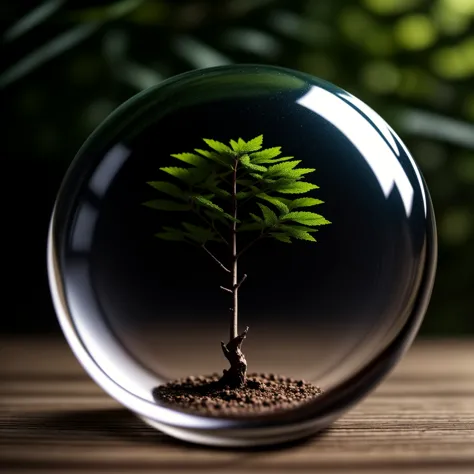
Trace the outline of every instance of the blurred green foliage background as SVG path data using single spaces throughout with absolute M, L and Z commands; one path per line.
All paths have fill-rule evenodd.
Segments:
M 4 201 L 5 268 L 11 290 L 7 291 L 2 325 L 5 331 L 55 331 L 57 326 L 48 291 L 44 256 L 49 217 L 62 176 L 83 140 L 115 107 L 134 94 L 166 78 L 191 69 L 241 62 L 279 65 L 298 69 L 329 80 L 361 98 L 387 119 L 405 141 L 428 181 L 436 212 L 440 239 L 438 274 L 432 302 L 422 330 L 426 334 L 474 334 L 474 0 L 123 0 L 119 1 L 67 0 L 49 0 L 33 3 L 0 2 L 2 45 L 0 85 L 3 116 L 2 140 L 7 165 L 2 174 Z

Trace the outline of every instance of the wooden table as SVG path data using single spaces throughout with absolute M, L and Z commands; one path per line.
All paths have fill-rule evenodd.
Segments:
M 275 450 L 232 451 L 211 449 L 177 442 L 151 429 L 120 406 L 91 381 L 76 361 L 62 339 L 9 339 L 0 340 L 0 473 L 129 473 L 190 473 L 194 472 L 239 473 L 401 473 L 407 474 L 416 473 L 474 473 L 474 340 L 431 341 L 419 340 L 389 378 L 359 406 L 347 414 L 325 433 L 304 443 Z

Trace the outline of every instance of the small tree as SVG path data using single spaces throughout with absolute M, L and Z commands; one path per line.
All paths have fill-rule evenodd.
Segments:
M 178 153 L 171 156 L 189 165 L 188 167 L 163 167 L 159 169 L 174 178 L 176 182 L 160 181 L 150 181 L 150 186 L 174 199 L 154 199 L 143 204 L 153 209 L 193 214 L 199 224 L 183 221 L 180 228 L 164 226 L 156 236 L 164 240 L 182 242 L 198 247 L 208 254 L 224 272 L 230 274 L 230 285 L 219 287 L 232 296 L 229 343 L 221 342 L 223 352 L 230 364 L 230 369 L 225 371 L 221 382 L 232 387 L 239 387 L 246 381 L 247 362 L 241 350 L 242 343 L 248 332 L 248 326 L 243 333 L 238 334 L 238 313 L 239 289 L 247 277 L 245 273 L 239 276 L 238 269 L 239 259 L 256 243 L 268 237 L 289 244 L 294 239 L 316 242 L 312 234 L 317 231 L 315 227 L 330 223 L 322 216 L 313 212 L 297 210 L 318 205 L 324 201 L 308 197 L 299 197 L 292 200 L 283 196 L 288 195 L 301 195 L 319 187 L 304 180 L 305 176 L 315 170 L 311 168 L 297 168 L 301 161 L 291 156 L 281 157 L 281 147 L 262 149 L 263 134 L 246 142 L 241 138 L 229 141 L 229 146 L 216 140 L 204 139 L 210 150 L 195 149 L 193 153 Z M 254 233 L 244 246 L 238 248 L 238 235 L 245 232 Z M 221 258 L 215 251 L 209 248 L 212 241 L 225 249 L 225 257 Z M 258 206 L 260 215 L 246 210 L 253 200 Z

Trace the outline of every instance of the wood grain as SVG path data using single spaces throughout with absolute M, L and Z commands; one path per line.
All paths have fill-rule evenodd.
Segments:
M 308 441 L 271 450 L 216 450 L 177 442 L 149 428 L 129 412 L 121 407 L 90 380 L 74 358 L 62 339 L 21 338 L 0 340 L 0 473 L 103 473 L 179 473 L 204 472 L 254 473 L 258 472 L 279 473 L 287 472 L 310 473 L 440 473 L 474 473 L 474 340 L 418 341 L 388 379 L 364 401 L 323 434 Z

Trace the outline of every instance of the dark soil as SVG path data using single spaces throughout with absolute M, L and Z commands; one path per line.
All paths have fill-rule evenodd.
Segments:
M 190 377 L 170 382 L 154 389 L 153 394 L 156 401 L 205 415 L 222 416 L 256 415 L 290 409 L 314 399 L 323 392 L 320 388 L 310 383 L 303 381 L 271 374 L 250 374 L 247 378 L 245 385 L 239 388 L 232 388 L 223 385 L 219 375 L 210 376 Z

